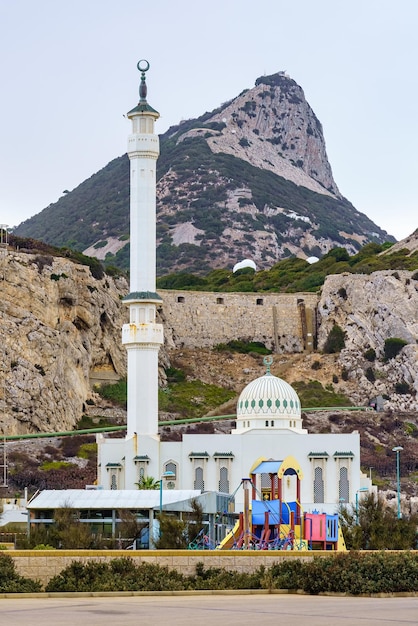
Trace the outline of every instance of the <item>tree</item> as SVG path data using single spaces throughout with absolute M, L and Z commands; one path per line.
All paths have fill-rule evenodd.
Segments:
M 134 484 L 136 484 L 139 490 L 158 490 L 160 487 L 160 481 L 150 476 L 142 476 L 138 482 Z
M 354 510 L 344 506 L 340 507 L 340 521 L 347 548 L 357 550 L 363 549 L 372 550 L 407 550 L 416 548 L 418 516 L 414 515 L 407 518 L 398 519 L 395 511 L 386 504 L 383 498 L 377 497 L 372 493 L 367 495 L 359 502 L 358 511 L 358 525 L 356 521 L 356 515 Z
M 53 537 L 57 547 L 65 549 L 87 549 L 92 547 L 93 538 L 88 524 L 80 522 L 80 517 L 78 512 L 67 504 L 55 510 L 54 519 L 54 525 L 51 530 L 51 538 Z
M 140 538 L 141 532 L 148 524 L 148 522 L 140 522 L 137 515 L 131 511 L 124 509 L 119 511 L 120 524 L 118 526 L 121 536 L 121 540 L 129 540 L 130 543 L 135 542 L 136 539 Z
M 340 352 L 345 346 L 345 333 L 341 327 L 336 324 L 334 324 L 325 342 L 323 350 L 324 354 L 332 354 Z
M 186 529 L 186 523 L 183 521 L 176 518 L 175 516 L 163 513 L 159 515 L 160 531 L 159 539 L 156 541 L 155 546 L 158 549 L 186 549 L 188 544 Z

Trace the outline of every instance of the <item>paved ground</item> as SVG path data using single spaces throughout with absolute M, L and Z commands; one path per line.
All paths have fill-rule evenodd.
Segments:
M 24 598 L 0 599 L 0 624 L 16 626 L 72 626 L 76 625 L 101 626 L 128 626 L 142 624 L 181 626 L 227 625 L 232 626 L 256 625 L 261 626 L 289 626 L 305 624 L 312 626 L 378 626 L 388 626 L 396 624 L 418 625 L 418 597 L 392 598 L 357 598 L 284 595 L 233 595 L 223 596 L 174 596 L 63 598 Z

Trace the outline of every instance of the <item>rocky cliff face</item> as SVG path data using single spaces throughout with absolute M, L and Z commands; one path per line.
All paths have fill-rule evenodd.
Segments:
M 206 136 L 209 145 L 214 153 L 230 154 L 258 168 L 272 171 L 286 179 L 315 192 L 341 198 L 327 156 L 322 126 L 305 98 L 302 88 L 283 71 L 273 76 L 259 78 L 254 88 L 245 91 L 215 114 L 205 119 L 205 125 L 212 125 L 221 129 L 207 137 L 207 129 L 195 128 L 183 134 L 181 140 L 193 137 Z
M 120 377 L 126 374 L 125 353 L 121 345 L 120 334 L 127 312 L 120 302 L 120 295 L 127 292 L 126 280 L 106 277 L 101 280 L 94 279 L 88 267 L 76 264 L 63 258 L 9 252 L 2 261 L 1 344 L 1 369 L 4 382 L 0 389 L 2 404 L 0 431 L 12 434 L 35 431 L 59 431 L 72 428 L 81 416 L 86 402 L 94 396 L 90 386 L 90 377 Z
M 370 275 L 356 275 L 350 274 L 329 276 L 325 282 L 318 307 L 319 326 L 318 339 L 318 348 L 322 349 L 333 326 L 338 325 L 345 332 L 345 347 L 341 352 L 339 358 L 340 366 L 344 369 L 349 380 L 357 382 L 351 395 L 356 403 L 364 403 L 364 399 L 378 395 L 387 396 L 386 407 L 395 410 L 418 410 L 418 324 L 417 320 L 418 300 L 418 273 L 398 270 L 377 272 Z M 406 344 L 394 358 L 386 359 L 384 348 L 386 339 L 398 338 L 404 340 Z
M 126 353 L 121 344 L 121 329 L 129 315 L 120 298 L 129 291 L 125 279 L 107 277 L 95 279 L 87 266 L 78 265 L 68 259 L 42 255 L 19 253 L 10 249 L 0 261 L 0 280 L 2 295 L 0 306 L 1 328 L 0 366 L 3 383 L 0 387 L 0 430 L 9 434 L 37 431 L 60 431 L 73 428 L 86 409 L 86 403 L 97 401 L 93 388 L 95 382 L 116 380 L 126 375 Z M 385 408 L 400 411 L 416 411 L 418 407 L 418 326 L 416 314 L 418 307 L 418 273 L 398 270 L 364 275 L 342 274 L 327 277 L 319 297 L 317 318 L 318 347 L 321 351 L 332 328 L 337 324 L 345 332 L 345 347 L 338 355 L 328 379 L 330 383 L 333 372 L 338 378 L 337 389 L 344 392 L 358 405 L 365 405 L 370 398 L 379 394 L 387 397 Z M 182 337 L 181 317 L 163 310 L 161 319 L 165 325 L 166 346 L 160 352 L 160 381 L 164 381 L 164 369 L 169 364 L 168 357 L 171 351 L 183 348 L 177 337 Z M 305 357 L 301 354 L 293 375 L 285 377 L 291 381 L 304 379 L 302 373 L 310 372 L 311 380 L 319 377 L 312 364 L 320 355 L 311 354 Z M 263 310 L 266 343 L 274 343 L 274 324 L 267 296 L 262 306 L 256 306 L 259 316 Z M 401 338 L 407 343 L 395 357 L 384 360 L 384 345 L 387 338 Z M 241 338 L 245 330 L 247 340 L 251 340 L 242 317 L 237 316 L 239 331 L 224 340 Z M 224 306 L 214 304 L 214 314 L 225 315 Z M 254 300 L 254 294 L 242 295 L 241 308 L 245 306 L 245 297 Z M 242 366 L 237 375 L 238 387 L 242 381 Z M 177 300 L 167 296 L 166 307 Z M 222 379 L 204 380 L 222 385 Z M 254 378 L 256 372 L 247 374 Z

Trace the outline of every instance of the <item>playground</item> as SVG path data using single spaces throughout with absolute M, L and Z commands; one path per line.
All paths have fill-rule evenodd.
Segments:
M 300 501 L 300 485 L 304 475 L 295 457 L 289 456 L 279 461 L 260 459 L 251 468 L 249 478 L 243 478 L 240 484 L 230 498 L 232 501 L 238 489 L 244 489 L 244 509 L 239 514 L 233 526 L 222 540 L 217 540 L 216 528 L 204 528 L 190 544 L 188 549 L 227 550 L 325 550 L 345 551 L 346 547 L 340 526 L 338 513 L 330 514 L 316 510 L 305 512 Z

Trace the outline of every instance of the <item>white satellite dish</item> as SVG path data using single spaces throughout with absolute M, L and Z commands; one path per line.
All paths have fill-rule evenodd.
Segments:
M 255 270 L 256 272 L 256 266 L 255 262 L 249 259 L 244 259 L 244 260 L 235 264 L 233 268 L 233 273 L 241 269 L 249 267 Z
M 312 256 L 306 259 L 306 260 L 309 264 L 313 264 L 318 262 L 319 260 L 319 258 L 315 256 Z

